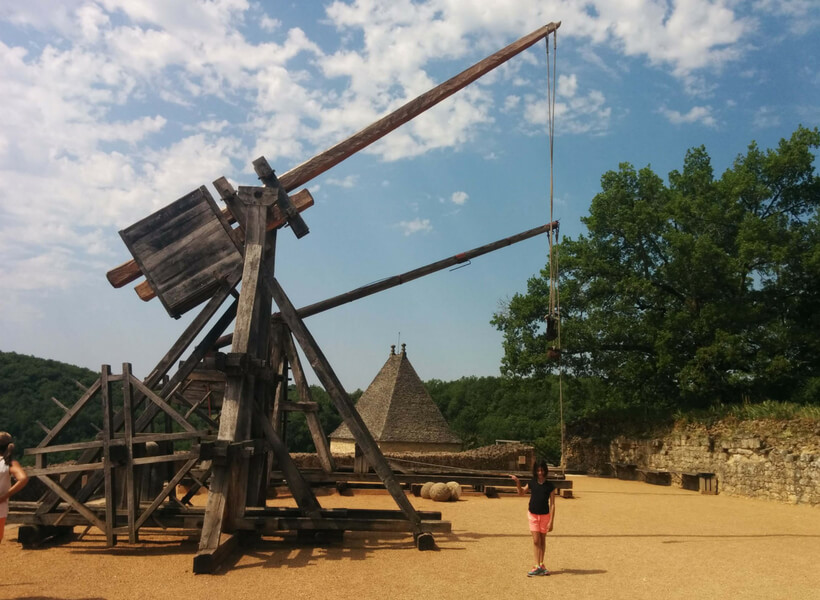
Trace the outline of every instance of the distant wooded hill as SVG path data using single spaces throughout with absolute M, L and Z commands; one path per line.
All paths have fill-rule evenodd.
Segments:
M 557 379 L 549 377 L 538 382 L 514 382 L 498 377 L 466 377 L 452 382 L 436 380 L 425 382 L 427 389 L 454 431 L 462 438 L 468 448 L 492 443 L 498 439 L 513 439 L 536 442 L 548 456 L 558 451 L 559 430 Z M 64 363 L 10 352 L 0 352 L 0 430 L 9 431 L 16 438 L 17 456 L 21 457 L 24 449 L 36 446 L 46 434 L 38 421 L 48 428 L 54 427 L 65 412 L 52 398 L 71 408 L 84 392 L 77 383 L 88 387 L 99 377 L 99 373 Z M 92 401 L 59 436 L 57 443 L 67 443 L 92 439 L 102 424 L 100 402 Z M 289 448 L 294 452 L 310 452 L 314 450 L 311 438 L 303 417 L 300 413 L 290 413 L 286 435 Z M 313 398 L 319 405 L 319 416 L 326 434 L 331 432 L 342 422 L 326 392 L 318 386 L 311 386 Z M 350 395 L 355 402 L 363 394 L 360 389 Z
M 56 399 L 68 408 L 72 407 L 84 392 L 77 382 L 88 388 L 100 375 L 87 369 L 60 362 L 9 352 L 0 352 L 0 430 L 8 431 L 15 437 L 16 457 L 21 458 L 23 449 L 36 446 L 46 434 L 38 421 L 48 428 L 52 427 L 64 416 L 64 411 L 52 398 Z M 92 423 L 99 427 L 102 423 L 100 406 L 92 404 L 84 408 L 60 436 L 57 441 L 61 443 L 91 439 L 97 432 Z

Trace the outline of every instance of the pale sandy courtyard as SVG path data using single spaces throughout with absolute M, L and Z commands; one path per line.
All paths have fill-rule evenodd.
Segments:
M 410 536 L 347 533 L 344 542 L 324 547 L 299 546 L 292 540 L 269 539 L 237 558 L 216 575 L 193 575 L 191 568 L 197 542 L 171 538 L 144 542 L 135 547 L 123 544 L 106 551 L 103 537 L 94 529 L 83 539 L 65 546 L 25 551 L 16 543 L 16 527 L 10 525 L 0 550 L 3 571 L 0 598 L 117 599 L 253 598 L 360 600 L 370 598 L 427 600 L 458 597 L 467 599 L 538 598 L 645 598 L 820 599 L 820 507 L 794 506 L 723 496 L 707 496 L 679 489 L 618 480 L 574 477 L 574 499 L 558 499 L 555 531 L 547 539 L 547 566 L 554 572 L 551 577 L 526 578 L 531 561 L 530 537 L 526 525 L 526 498 L 507 495 L 492 500 L 480 495 L 465 495 L 458 503 L 437 503 L 410 496 L 418 509 L 439 510 L 453 525 L 452 535 L 437 535 L 438 552 L 417 552 Z M 323 506 L 396 508 L 389 496 L 370 494 L 342 497 L 335 494 L 319 497 Z

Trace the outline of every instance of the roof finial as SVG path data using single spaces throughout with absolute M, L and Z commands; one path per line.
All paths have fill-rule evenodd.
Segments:
M 391 345 L 391 349 L 390 353 L 392 355 L 390 356 L 395 355 L 395 351 L 396 345 Z
M 406 355 L 406 345 L 407 344 L 403 343 L 401 345 L 401 353 L 402 355 Z

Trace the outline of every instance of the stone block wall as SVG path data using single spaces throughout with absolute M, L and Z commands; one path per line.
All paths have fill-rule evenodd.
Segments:
M 457 452 L 384 452 L 386 459 L 398 459 L 395 465 L 402 465 L 409 471 L 422 472 L 426 470 L 446 470 L 450 468 L 484 471 L 531 471 L 535 458 L 534 447 L 524 444 L 497 444 L 469 450 Z M 292 455 L 298 466 L 302 468 L 321 468 L 316 454 L 301 454 L 297 453 Z M 351 467 L 353 463 L 353 454 L 334 454 L 334 459 L 339 467 Z
M 731 423 L 724 422 L 713 425 L 681 425 L 649 438 L 640 439 L 619 437 L 607 442 L 596 441 L 590 438 L 570 437 L 567 455 L 567 469 L 585 471 L 595 475 L 611 473 L 614 464 L 636 464 L 637 468 L 672 472 L 673 484 L 681 482 L 681 473 L 707 472 L 716 474 L 719 493 L 820 506 L 820 423 L 798 421 L 751 421 Z

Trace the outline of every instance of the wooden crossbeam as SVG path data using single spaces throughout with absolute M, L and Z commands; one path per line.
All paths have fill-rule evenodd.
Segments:
M 101 383 L 99 379 L 87 388 L 81 397 L 74 405 L 71 409 L 66 412 L 60 420 L 50 431 L 42 441 L 38 445 L 38 447 L 43 447 L 48 445 L 80 411 L 87 403 L 100 389 Z
M 68 493 L 61 485 L 51 479 L 47 476 L 41 476 L 37 478 L 59 497 L 67 503 L 70 507 L 76 511 L 88 522 L 95 526 L 103 532 L 107 532 L 107 523 L 99 518 L 94 513 Z
M 317 411 L 305 411 L 306 420 L 322 469 L 329 473 L 336 469 L 335 462 L 332 456 L 326 436 L 322 428 Z M 305 404 L 313 404 L 311 392 L 302 368 L 300 360 L 291 335 L 287 335 L 285 340 L 286 344 L 286 354 L 301 401 Z
M 188 326 L 144 381 L 146 387 L 152 388 L 158 384 L 185 351 L 193 342 L 230 294 L 239 281 L 241 274 L 239 270 L 225 280 L 224 284 Z M 182 365 L 161 390 L 159 395 L 165 395 L 191 372 L 234 319 L 237 304 L 235 300 L 213 326 Z M 45 447 L 56 434 L 55 430 L 64 426 L 101 387 L 98 379 L 84 394 L 72 409 L 72 414 L 67 413 L 54 429 L 53 435 L 43 440 L 37 447 Z M 135 430 L 141 433 L 148 427 L 160 410 L 156 404 L 152 404 L 137 420 Z M 87 499 L 99 486 L 102 480 L 93 476 L 77 496 L 82 500 Z M 78 463 L 88 463 L 99 458 L 99 448 L 89 448 L 78 459 Z M 53 510 L 59 500 L 55 497 L 42 501 L 37 514 L 45 514 Z M 114 430 L 121 428 L 124 420 L 121 410 L 114 416 Z M 64 485 L 69 489 L 76 484 L 78 475 L 74 475 L 65 481 Z M 135 410 L 141 404 L 142 396 L 136 396 L 133 403 Z

